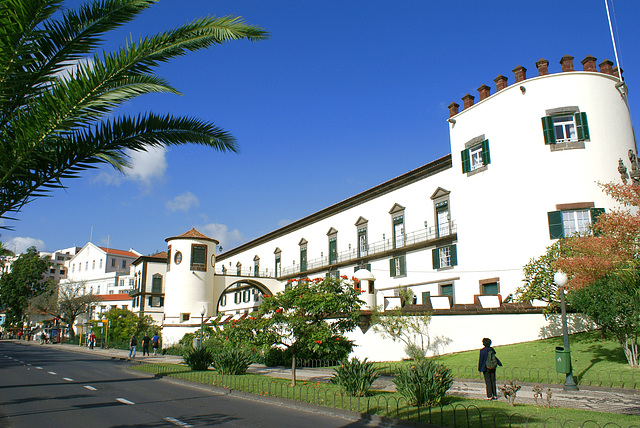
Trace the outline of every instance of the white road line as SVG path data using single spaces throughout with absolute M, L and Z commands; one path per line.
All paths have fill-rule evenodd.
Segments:
M 73 379 L 65 377 L 64 376 L 63 380 L 71 382 L 73 382 Z
M 165 417 L 164 420 L 173 424 L 177 426 L 188 428 L 193 426 L 189 424 L 181 421 L 177 419 L 169 417 Z
M 46 373 L 53 375 L 57 375 L 57 373 L 55 372 L 50 371 Z
M 123 398 L 116 398 L 116 400 L 124 404 L 133 405 L 136 403 L 130 401 Z
M 97 389 L 91 386 L 87 385 L 85 385 L 84 388 L 92 391 L 96 391 Z
M 40 370 L 44 369 L 41 367 L 35 367 L 36 369 Z

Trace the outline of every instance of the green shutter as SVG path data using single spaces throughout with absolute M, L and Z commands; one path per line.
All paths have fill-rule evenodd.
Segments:
M 591 222 L 592 226 L 596 224 L 598 220 L 599 216 L 605 212 L 605 208 L 591 208 L 590 210 Z M 596 236 L 600 235 L 600 232 L 594 229 L 594 235 Z
M 395 277 L 396 276 L 395 259 L 396 258 L 392 258 L 391 260 L 390 258 L 390 275 L 391 277 Z
M 562 211 L 554 211 L 552 212 L 548 212 L 548 218 L 550 239 L 558 239 L 564 237 L 564 227 L 562 219 Z
M 488 140 L 484 140 L 481 144 L 482 148 L 482 153 L 483 165 L 487 166 L 486 165 L 490 164 L 490 156 Z
M 450 258 L 451 266 L 456 266 L 457 264 L 457 252 L 456 245 L 452 245 L 448 248 L 450 248 Z
M 586 112 L 579 112 L 574 115 L 576 126 L 577 135 L 579 141 L 590 140 L 590 136 L 589 134 L 587 118 Z
M 546 116 L 542 118 L 542 122 L 545 144 L 555 144 L 556 140 L 553 120 L 553 116 Z
M 402 256 L 398 259 L 400 259 L 400 271 L 401 269 L 400 275 L 406 275 L 406 263 L 405 256 Z
M 438 248 L 436 248 L 432 250 L 432 257 L 433 265 L 433 269 L 439 269 L 440 267 L 440 261 L 439 252 Z
M 461 150 L 462 168 L 462 173 L 466 173 L 470 171 L 470 156 L 469 151 L 470 150 L 466 149 L 462 151 Z
M 427 305 L 427 303 L 430 303 L 430 292 L 428 291 L 426 292 L 422 292 L 422 303 L 423 305 Z

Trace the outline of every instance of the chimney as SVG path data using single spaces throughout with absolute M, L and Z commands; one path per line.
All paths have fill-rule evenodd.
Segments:
M 549 61 L 545 59 L 542 58 L 535 63 L 539 73 L 539 76 L 548 75 L 548 67 Z
M 526 80 L 526 73 L 527 69 L 520 65 L 518 66 L 512 70 L 515 76 L 515 83 L 518 83 L 522 81 Z
M 620 78 L 620 73 L 621 75 L 622 70 L 617 67 L 619 66 L 614 66 L 612 70 L 612 74 L 617 77 Z
M 574 71 L 573 65 L 573 61 L 574 57 L 567 55 L 566 55 L 561 58 L 560 62 L 562 70 L 562 72 L 567 72 Z
M 453 102 L 448 106 L 449 112 L 449 116 L 450 118 L 458 114 L 459 112 L 459 104 Z
M 494 80 L 494 81 L 496 84 L 496 92 L 506 88 L 507 86 L 507 77 L 506 77 L 502 75 L 498 75 Z
M 585 71 L 592 72 L 597 72 L 596 63 L 596 58 L 592 56 L 588 55 L 581 62 L 583 66 L 583 70 Z
M 606 59 L 599 64 L 600 68 L 600 72 L 606 74 L 613 75 L 613 62 L 607 59 Z
M 463 104 L 463 108 L 466 109 L 474 105 L 474 97 L 468 93 L 464 95 L 462 98 Z
M 490 95 L 490 87 L 485 84 L 484 84 L 477 89 L 479 93 L 479 101 L 481 101 L 489 97 Z

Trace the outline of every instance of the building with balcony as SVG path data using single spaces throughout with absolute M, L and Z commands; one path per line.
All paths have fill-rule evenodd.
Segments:
M 559 237 L 585 232 L 601 212 L 612 208 L 613 201 L 603 193 L 597 183 L 618 181 L 617 163 L 637 150 L 624 84 L 608 59 L 596 66 L 596 59 L 588 55 L 582 62 L 582 70 L 574 70 L 573 57 L 565 56 L 560 61 L 561 72 L 549 73 L 547 60 L 536 61 L 537 75 L 528 79 L 523 65 L 513 69 L 515 84 L 507 85 L 508 77 L 498 75 L 494 94 L 486 84 L 478 88 L 479 100 L 467 93 L 462 99 L 463 109 L 455 102 L 449 105 L 450 154 L 237 247 L 211 258 L 211 266 L 215 266 L 212 291 L 198 294 L 208 316 L 248 312 L 259 302 L 261 292 L 278 292 L 290 278 L 351 275 L 361 268 L 369 270 L 376 279 L 370 289 L 373 304 L 384 309 L 398 307 L 400 289 L 410 289 L 415 295 L 412 309 L 433 311 L 435 330 L 453 339 L 447 351 L 477 348 L 488 330 L 497 344 L 537 338 L 546 324 L 537 307 L 507 303 L 523 281 L 522 267 L 531 259 L 538 256 Z M 360 350 L 381 346 L 371 332 L 353 333 Z M 516 314 L 524 315 L 495 334 L 493 314 Z M 199 312 L 195 309 L 181 315 L 184 323 Z M 174 283 L 167 281 L 167 296 Z

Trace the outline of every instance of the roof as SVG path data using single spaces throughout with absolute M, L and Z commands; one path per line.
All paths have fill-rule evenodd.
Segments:
M 135 258 L 137 258 L 139 255 L 130 251 L 121 250 L 103 247 L 98 247 L 106 253 Z
M 213 242 L 218 245 L 219 241 L 218 241 L 205 235 L 198 231 L 194 227 L 192 229 L 180 235 L 173 237 L 166 238 L 165 241 L 169 242 L 167 241 L 178 239 L 194 239 L 205 240 Z
M 149 263 L 149 262 L 162 263 L 166 263 L 167 261 L 168 255 L 166 251 L 162 251 L 152 255 L 142 256 L 141 256 L 132 262 L 132 264 L 136 266 L 145 261 Z
M 119 294 L 101 294 L 96 296 L 99 301 L 116 301 L 131 300 L 131 297 L 126 293 L 123 293 Z

